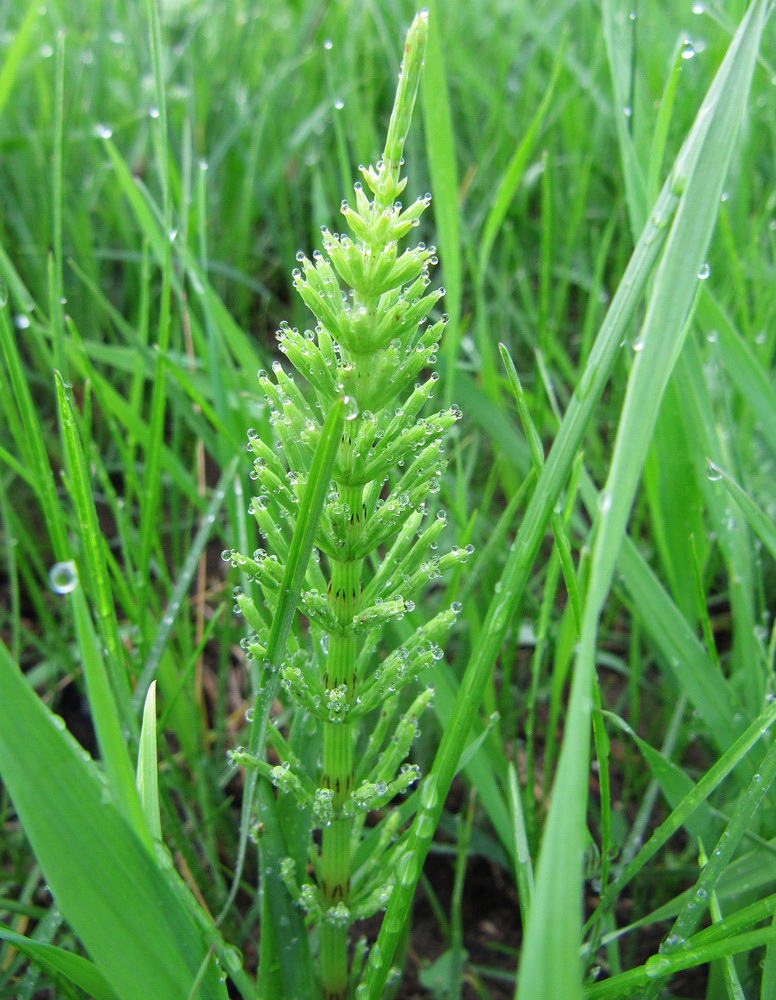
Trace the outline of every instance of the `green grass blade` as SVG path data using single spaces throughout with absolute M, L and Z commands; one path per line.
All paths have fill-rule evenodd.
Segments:
M 279 669 L 310 560 L 316 532 L 329 486 L 344 423 L 344 404 L 341 399 L 327 416 L 314 456 L 306 489 L 300 501 L 298 517 L 287 560 L 278 604 L 274 612 L 267 651 L 267 660 L 272 675 L 258 695 L 254 710 L 249 739 L 249 751 L 256 755 L 264 753 L 270 711 L 277 687 Z M 305 943 L 307 939 L 300 913 L 292 904 L 283 887 L 276 897 L 276 905 L 272 910 L 275 938 L 278 948 L 289 939 L 289 927 L 295 926 L 298 951 L 294 961 L 281 965 L 281 973 L 288 1000 L 309 996 L 314 977 L 310 956 Z M 224 918 L 236 895 L 242 873 L 257 782 L 257 773 L 251 769 L 246 776 L 235 877 L 230 893 L 219 917 L 219 922 Z M 274 829 L 278 826 L 274 816 L 274 800 L 271 795 L 262 795 L 262 820 Z M 280 859 L 285 855 L 281 853 L 273 867 L 276 875 Z
M 274 613 L 267 648 L 267 662 L 275 672 L 280 666 L 296 611 L 297 603 L 308 568 L 316 534 L 342 433 L 344 422 L 344 403 L 340 399 L 326 418 L 312 463 L 307 486 L 299 506 L 299 512 L 285 568 L 278 604 Z M 263 753 L 266 740 L 267 719 L 261 720 L 255 716 L 251 727 L 250 750 L 254 753 Z
M 662 976 L 664 967 L 667 975 L 672 972 L 670 959 L 686 954 L 688 940 L 705 916 L 711 895 L 714 891 L 720 876 L 729 865 L 741 839 L 751 826 L 754 817 L 760 808 L 776 775 L 776 743 L 768 749 L 748 787 L 737 802 L 732 818 L 721 835 L 694 888 L 680 911 L 668 936 L 662 945 L 660 958 L 651 959 L 655 968 L 650 972 L 650 978 L 655 979 Z M 654 983 L 647 993 L 647 998 L 656 997 L 660 992 L 660 984 Z M 776 934 L 776 927 L 767 928 L 770 934 Z M 729 939 L 719 943 L 724 947 L 731 943 Z
M 33 1 L 28 4 L 27 11 L 19 27 L 14 34 L 13 40 L 5 53 L 2 68 L 0 72 L 0 116 L 2 115 L 11 93 L 20 67 L 31 42 L 36 23 L 41 12 L 40 5 Z
M 776 558 L 776 529 L 769 518 L 742 487 L 725 471 L 709 461 L 709 477 L 721 481 L 728 493 L 736 503 L 746 518 L 752 529 L 775 560 Z
M 36 941 L 15 932 L 11 929 L 0 925 L 0 939 L 7 941 L 44 971 L 55 984 L 62 977 L 84 990 L 94 1000 L 118 1000 L 117 994 L 113 990 L 99 970 L 88 960 L 56 946 Z
M 546 829 L 539 858 L 532 915 L 523 944 L 519 1000 L 581 996 L 581 966 L 582 863 L 585 846 L 591 695 L 599 617 L 610 587 L 612 575 L 663 393 L 680 349 L 686 316 L 697 290 L 699 270 L 705 258 L 738 125 L 742 119 L 768 4 L 754 3 L 738 31 L 698 117 L 699 140 L 684 172 L 684 192 L 658 269 L 640 339 L 642 345 L 632 369 L 617 434 L 609 476 L 601 494 L 582 629 L 563 742 Z
M 158 785 L 156 726 L 156 682 L 152 682 L 148 689 L 145 702 L 140 737 L 137 770 L 137 786 L 146 823 L 152 838 L 161 842 L 162 837 Z
M 618 556 L 618 568 L 635 607 L 654 644 L 664 655 L 666 668 L 671 670 L 677 683 L 706 722 L 720 750 L 724 752 L 740 733 L 733 718 L 740 706 L 737 696 L 701 645 L 692 627 L 673 601 L 644 557 L 630 538 L 626 536 Z M 598 506 L 590 480 L 585 476 L 583 480 L 583 494 L 588 509 L 592 514 Z
M 61 728 L 26 683 L 4 646 L 0 646 L 0 681 L 4 695 L 0 702 L 0 772 L 59 908 L 120 1000 L 179 1000 L 187 996 L 207 949 L 193 922 L 151 856 L 106 793 L 105 788 L 83 751 Z M 203 980 L 199 1000 L 226 1000 L 226 990 L 211 964 Z
M 531 905 L 533 890 L 533 865 L 528 841 L 520 791 L 514 765 L 510 762 L 508 769 L 508 783 L 509 799 L 512 815 L 515 843 L 515 851 L 516 863 L 515 870 L 521 917 L 524 926 L 527 922 Z
M 428 5 L 429 13 L 429 29 L 422 88 L 422 102 L 428 161 L 434 197 L 434 216 L 437 230 L 440 255 L 443 262 L 445 289 L 445 307 L 450 317 L 443 348 L 446 361 L 445 399 L 448 403 L 453 398 L 456 368 L 461 332 L 460 328 L 463 268 L 460 238 L 461 227 L 456 159 L 456 145 L 448 94 L 444 60 L 440 34 L 441 12 L 442 6 L 431 0 Z
M 736 386 L 743 398 L 756 416 L 762 434 L 772 451 L 776 455 L 776 391 L 768 377 L 767 368 L 758 361 L 751 347 L 736 328 L 732 320 L 710 290 L 705 288 L 699 303 L 697 313 L 698 320 L 709 330 L 717 330 L 720 359 L 728 376 Z
M 659 180 L 677 88 L 682 68 L 685 62 L 682 57 L 682 46 L 678 46 L 675 53 L 670 72 L 661 97 L 651 144 L 647 173 L 646 188 L 649 204 L 653 201 L 659 190 Z
M 78 432 L 71 403 L 60 374 L 56 373 L 56 386 L 61 430 L 68 462 L 68 485 L 77 514 L 85 576 L 89 583 L 89 592 L 96 606 L 101 638 L 107 650 L 107 661 L 110 672 L 111 684 L 124 724 L 134 728 L 134 720 L 129 710 L 130 687 L 124 659 L 124 648 L 119 635 L 118 624 L 103 550 L 104 540 L 97 516 L 89 473 Z
M 14 333 L 9 320 L 7 307 L 0 309 L 0 336 L 4 356 L 9 373 L 18 422 L 23 438 L 19 443 L 29 472 L 33 475 L 39 500 L 44 514 L 43 520 L 47 526 L 55 556 L 58 561 L 66 561 L 70 558 L 71 552 L 64 512 L 57 496 L 57 488 L 48 458 L 43 430 L 22 365 Z
M 491 250 L 511 204 L 519 184 L 523 177 L 536 140 L 549 111 L 564 62 L 567 32 L 564 32 L 560 41 L 548 84 L 542 99 L 511 158 L 509 163 L 499 183 L 483 226 L 478 257 L 478 270 L 480 277 L 487 274 Z
M 649 839 L 604 892 L 601 906 L 609 906 L 622 890 L 699 807 L 746 756 L 751 749 L 776 721 L 776 709 L 772 706 L 757 719 L 730 747 L 699 780 L 663 823 L 653 831 Z
M 138 708 L 156 674 L 160 661 L 173 630 L 177 618 L 188 594 L 201 557 L 214 530 L 216 518 L 225 498 L 227 490 L 232 483 L 239 457 L 235 456 L 224 469 L 182 566 L 155 637 L 144 664 L 142 672 L 132 696 L 133 705 Z
M 109 681 L 104 660 L 81 586 L 77 585 L 69 595 L 69 601 L 75 622 L 76 632 L 87 689 L 90 709 L 95 728 L 101 756 L 110 787 L 123 815 L 141 841 L 150 849 L 151 844 L 142 812 L 116 703 Z
M 272 678 L 256 701 L 249 742 L 250 752 L 264 755 L 270 709 L 275 696 L 280 667 L 295 614 L 298 600 L 308 568 L 315 538 L 342 433 L 344 421 L 344 404 L 341 399 L 327 416 L 313 460 L 306 490 L 301 500 L 298 518 L 291 544 L 278 603 L 275 609 L 267 649 L 267 659 Z M 266 781 L 262 781 L 259 790 L 259 813 L 268 837 L 259 841 L 266 893 L 270 893 L 272 904 L 269 909 L 274 931 L 274 938 L 286 1000 L 299 1000 L 312 995 L 317 986 L 309 950 L 301 944 L 307 941 L 302 915 L 292 901 L 280 878 L 280 864 L 288 852 L 280 832 L 274 796 Z M 256 785 L 256 774 L 247 777 L 245 798 L 250 803 Z M 296 947 L 291 947 L 290 938 L 296 938 Z M 243 826 L 247 818 L 243 811 Z
M 639 990 L 675 973 L 700 966 L 725 957 L 750 951 L 773 942 L 776 937 L 776 927 L 768 927 L 695 947 L 691 945 L 669 956 L 654 955 L 642 966 L 588 988 L 584 995 L 591 1000 L 604 1000 L 644 995 Z
M 605 0 L 602 4 L 603 31 L 614 92 L 613 113 L 616 127 L 626 193 L 626 199 L 631 230 L 636 238 L 644 223 L 648 206 L 644 173 L 639 149 L 631 127 L 635 111 L 633 87 L 634 71 L 633 61 L 636 57 L 635 33 L 638 18 L 627 18 L 625 6 L 618 0 Z
M 499 348 L 516 403 L 521 422 L 531 453 L 534 469 L 538 478 L 544 466 L 544 453 L 540 438 L 532 419 L 515 365 L 505 345 L 499 343 Z M 551 525 L 565 582 L 578 631 L 581 625 L 582 612 L 578 582 L 574 568 L 569 539 L 561 514 L 555 510 L 551 516 Z

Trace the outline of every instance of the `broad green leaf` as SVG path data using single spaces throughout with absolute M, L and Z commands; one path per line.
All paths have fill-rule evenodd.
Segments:
M 0 772 L 57 905 L 119 1000 L 185 1000 L 209 950 L 180 899 L 158 867 L 153 856 L 124 819 L 95 767 L 32 691 L 5 649 L 0 645 Z M 226 990 L 211 960 L 201 983 L 198 1000 L 226 1000 Z

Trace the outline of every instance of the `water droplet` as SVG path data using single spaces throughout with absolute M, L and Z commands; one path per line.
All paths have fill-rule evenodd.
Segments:
M 707 467 L 707 478 L 711 481 L 719 481 L 722 477 L 722 472 L 716 465 L 716 464 L 709 460 Z
M 40 56 L 45 59 L 50 58 L 53 54 L 53 48 L 50 44 L 46 43 L 40 47 L 39 52 Z
M 342 399 L 344 406 L 344 417 L 346 421 L 352 421 L 358 416 L 359 410 L 358 404 L 354 397 L 345 395 Z
M 698 15 L 702 15 L 705 11 L 705 3 L 696 0 L 692 5 L 691 9 L 693 14 Z
M 693 44 L 689 39 L 685 39 L 680 57 L 684 60 L 692 59 L 696 54 L 696 50 Z
M 631 117 L 633 113 L 633 108 L 629 105 L 625 105 L 623 108 L 623 114 L 627 117 Z
M 645 971 L 648 977 L 652 979 L 662 977 L 671 967 L 671 961 L 667 958 L 659 955 L 655 955 L 646 960 L 645 966 Z
M 326 51 L 330 51 L 333 47 L 333 43 L 331 39 L 326 39 L 323 44 L 323 46 Z
M 18 329 L 28 329 L 30 326 L 30 318 L 25 314 L 20 314 L 15 317 L 14 322 L 14 326 Z
M 108 139 L 112 137 L 112 128 L 104 123 L 98 123 L 94 128 L 94 135 L 99 138 Z
M 705 280 L 709 277 L 711 272 L 710 265 L 705 261 L 701 266 L 699 270 L 697 275 L 700 280 Z
M 152 119 L 158 119 L 160 116 L 160 112 L 159 108 L 155 106 L 151 106 L 149 109 L 148 114 Z
M 334 102 L 334 108 L 337 110 L 342 110 L 344 107 L 344 100 L 338 97 Z
M 73 561 L 66 561 L 54 564 L 49 571 L 49 581 L 52 589 L 59 594 L 64 594 L 72 592 L 78 584 L 78 576 L 76 566 Z

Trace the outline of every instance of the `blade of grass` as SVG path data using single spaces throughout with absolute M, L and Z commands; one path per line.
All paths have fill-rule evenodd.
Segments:
M 661 97 L 651 143 L 646 182 L 646 188 L 648 203 L 652 203 L 660 188 L 659 180 L 677 88 L 683 64 L 682 53 L 682 46 L 678 45 L 675 51 L 670 71 Z
M 766 369 L 760 364 L 751 347 L 742 336 L 711 290 L 705 288 L 699 302 L 697 314 L 698 320 L 708 329 L 717 331 L 720 356 L 726 372 L 756 416 L 760 431 L 776 455 L 776 392 L 768 377 Z
M 680 911 L 668 936 L 660 947 L 660 958 L 653 959 L 654 968 L 650 972 L 650 978 L 654 980 L 662 979 L 664 967 L 667 975 L 673 970 L 665 960 L 683 955 L 690 936 L 696 932 L 699 924 L 705 917 L 711 895 L 722 873 L 728 866 L 741 840 L 763 802 L 770 786 L 776 776 L 776 743 L 767 751 L 749 785 L 738 801 L 732 817 L 719 839 L 707 863 L 703 868 L 694 888 Z M 653 982 L 647 992 L 645 1000 L 655 999 L 661 991 L 661 982 Z M 776 933 L 775 927 L 765 929 L 771 934 Z
M 627 17 L 626 6 L 617 0 L 603 0 L 602 9 L 603 34 L 605 40 L 614 93 L 613 112 L 617 132 L 631 231 L 635 239 L 644 223 L 648 207 L 646 188 L 641 156 L 633 134 L 634 100 L 633 84 L 634 62 L 636 58 L 635 34 L 637 29 L 637 17 Z
M 25 458 L 25 464 L 33 476 L 37 494 L 43 511 L 43 520 L 49 532 L 56 561 L 68 561 L 71 551 L 65 520 L 65 513 L 57 495 L 57 489 L 47 451 L 43 429 L 24 371 L 14 333 L 9 320 L 7 307 L 0 310 L 0 338 L 10 379 L 23 442 L 22 454 Z
M 152 682 L 148 689 L 145 701 L 139 745 L 136 781 L 145 820 L 149 833 L 154 840 L 161 841 L 162 837 L 159 803 L 156 728 L 156 682 Z
M 55 984 L 63 977 L 83 990 L 94 1000 L 118 1000 L 117 995 L 97 968 L 88 960 L 62 948 L 30 939 L 0 924 L 0 939 L 7 941 L 44 971 Z
M 738 697 L 701 645 L 692 627 L 681 613 L 644 557 L 630 538 L 626 536 L 618 556 L 618 568 L 640 618 L 653 641 L 665 656 L 665 666 L 672 671 L 678 684 L 704 719 L 721 752 L 725 751 L 736 738 L 739 731 L 733 719 L 740 707 Z M 582 494 L 591 516 L 598 506 L 594 489 L 587 476 L 582 477 Z
M 156 674 L 159 662 L 172 633 L 176 619 L 187 596 L 201 556 L 215 528 L 215 520 L 222 505 L 228 488 L 232 482 L 239 459 L 236 455 L 225 468 L 214 491 L 204 516 L 182 566 L 155 637 L 145 661 L 142 672 L 132 696 L 133 707 L 137 710 Z
M 527 835 L 518 780 L 514 765 L 510 762 L 508 769 L 508 789 L 514 829 L 516 865 L 515 870 L 522 924 L 526 925 L 530 911 L 533 889 L 533 867 Z
M 150 854 L 112 802 L 88 758 L 36 696 L 0 644 L 0 675 L 4 697 L 0 701 L 0 769 L 6 786 L 60 910 L 120 1000 L 180 1000 L 187 995 L 207 950 L 197 929 Z M 211 962 L 201 986 L 200 1000 L 226 1000 L 226 990 Z
M 130 688 L 124 654 L 103 550 L 104 538 L 98 521 L 90 478 L 71 403 L 61 375 L 57 372 L 55 376 L 60 423 L 68 464 L 68 486 L 77 514 L 85 576 L 89 583 L 89 592 L 95 603 L 102 642 L 107 650 L 107 661 L 113 694 L 117 700 L 113 707 L 121 713 L 122 721 L 131 731 L 136 731 L 136 723 L 130 709 Z
M 11 93 L 20 67 L 31 42 L 38 17 L 41 12 L 40 5 L 33 0 L 29 4 L 25 15 L 19 27 L 14 34 L 13 41 L 6 51 L 0 73 L 0 116 L 2 115 Z
M 499 348 L 516 403 L 526 439 L 528 441 L 535 473 L 539 477 L 544 466 L 544 453 L 540 438 L 530 413 L 516 368 L 506 346 L 500 343 Z M 560 563 L 578 631 L 581 625 L 582 614 L 579 588 L 571 554 L 571 547 L 561 514 L 555 510 L 551 516 L 550 521 L 558 552 Z
M 568 32 L 566 28 L 562 34 L 548 84 L 543 97 L 511 158 L 505 171 L 500 180 L 489 211 L 483 225 L 479 249 L 477 270 L 480 276 L 485 276 L 488 272 L 491 251 L 527 166 L 537 138 L 549 111 L 564 62 Z
M 104 660 L 81 586 L 77 585 L 68 598 L 74 620 L 87 689 L 91 716 L 94 724 L 101 756 L 111 790 L 123 815 L 141 841 L 150 849 L 151 843 L 140 804 L 114 694 L 111 688 Z
M 441 16 L 436 0 L 428 2 L 429 16 L 429 31 L 425 57 L 422 91 L 422 102 L 428 163 L 434 196 L 434 214 L 444 272 L 445 290 L 445 307 L 450 317 L 444 346 L 445 366 L 445 399 L 448 404 L 453 399 L 461 332 L 461 307 L 463 267 L 460 240 L 460 216 L 455 137 L 447 87 L 445 66 L 440 33 Z
M 601 495 L 591 558 L 589 584 L 564 736 L 547 824 L 537 867 L 534 906 L 523 944 L 518 1000 L 564 997 L 570 1000 L 581 995 L 582 865 L 585 846 L 591 698 L 599 618 L 610 588 L 612 576 L 662 396 L 682 344 L 686 315 L 696 294 L 699 270 L 704 261 L 738 125 L 743 115 L 768 4 L 755 2 L 750 8 L 729 49 L 715 82 L 726 80 L 724 93 L 714 93 L 715 100 L 699 112 L 700 140 L 687 169 L 685 189 L 658 268 L 640 339 L 642 345 L 631 371 L 606 485 Z
M 606 907 L 610 906 L 623 889 L 694 812 L 747 755 L 751 749 L 776 721 L 776 709 L 772 705 L 741 735 L 698 781 L 664 822 L 660 824 L 636 855 L 622 870 L 602 895 L 601 906 Z
M 278 604 L 274 611 L 267 649 L 267 664 L 269 676 L 257 695 L 250 732 L 248 750 L 255 755 L 264 755 L 270 710 L 276 694 L 280 666 L 295 613 L 297 602 L 307 571 L 344 424 L 344 404 L 341 399 L 327 416 L 315 453 L 306 489 L 300 501 L 298 518 L 285 568 Z M 293 906 L 279 875 L 280 861 L 285 855 L 284 845 L 274 842 L 270 845 L 261 845 L 265 856 L 265 875 L 270 855 L 276 860 L 265 891 L 272 890 L 273 905 L 270 911 L 278 953 L 282 954 L 294 941 L 294 957 L 281 963 L 280 973 L 288 1000 L 314 995 L 315 980 L 304 924 L 298 909 Z M 242 808 L 237 861 L 232 887 L 216 923 L 221 924 L 236 896 L 242 874 L 257 785 L 257 773 L 251 769 L 247 774 Z M 279 830 L 274 814 L 275 806 L 270 788 L 261 793 L 260 812 L 265 829 Z M 272 964 L 275 959 L 270 953 L 264 957 Z
M 773 942 L 776 937 L 776 928 L 768 927 L 696 947 L 690 946 L 670 956 L 653 955 L 644 965 L 586 989 L 585 996 L 591 1000 L 602 1000 L 643 994 L 637 991 L 679 971 L 694 968 L 725 957 L 750 951 Z
M 772 556 L 776 560 L 776 529 L 769 518 L 742 487 L 724 470 L 709 460 L 709 478 L 721 481 L 726 490 L 741 510 L 752 529 Z

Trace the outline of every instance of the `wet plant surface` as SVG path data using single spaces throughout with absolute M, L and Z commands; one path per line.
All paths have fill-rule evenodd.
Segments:
M 218 8 L 207 0 L 43 6 L 25 1 L 0 10 L 0 350 L 0 999 L 37 1000 L 381 998 L 400 997 L 575 1000 L 770 997 L 776 978 L 773 857 L 776 455 L 772 40 L 766 0 L 627 9 L 618 4 L 435 4 L 412 128 L 403 109 L 385 143 L 404 37 L 415 11 L 393 2 L 376 5 L 281 4 Z

